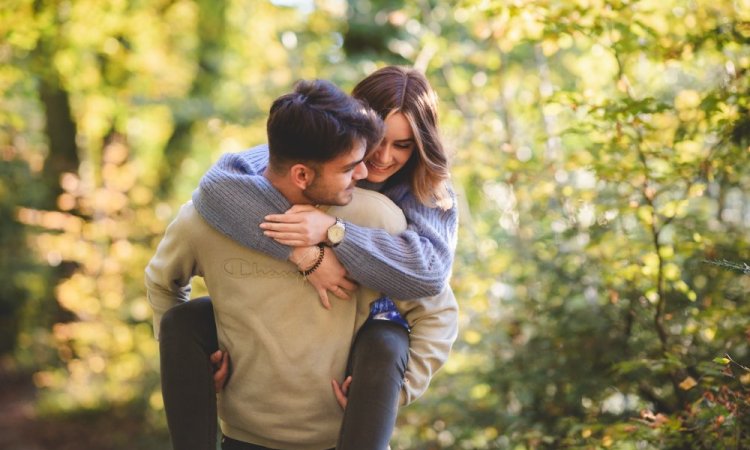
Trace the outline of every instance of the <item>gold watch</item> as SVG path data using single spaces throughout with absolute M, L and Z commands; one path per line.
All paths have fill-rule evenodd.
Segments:
M 344 239 L 345 233 L 345 224 L 340 218 L 336 217 L 336 222 L 332 226 L 328 228 L 327 233 L 327 244 L 333 247 L 337 245 Z

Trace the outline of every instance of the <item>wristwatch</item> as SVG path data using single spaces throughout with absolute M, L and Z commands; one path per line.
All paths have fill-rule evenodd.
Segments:
M 344 239 L 345 233 L 345 224 L 340 218 L 336 217 L 336 222 L 332 226 L 328 228 L 327 233 L 327 244 L 333 247 L 337 245 Z

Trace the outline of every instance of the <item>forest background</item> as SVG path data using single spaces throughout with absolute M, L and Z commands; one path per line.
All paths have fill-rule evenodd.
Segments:
M 158 353 L 143 285 L 143 269 L 180 204 L 187 200 L 202 174 L 219 156 L 264 142 L 264 124 L 271 101 L 302 78 L 327 78 L 348 90 L 360 79 L 384 64 L 404 64 L 423 69 L 440 96 L 442 133 L 453 154 L 452 176 L 460 201 L 461 229 L 452 283 L 461 307 L 460 336 L 450 359 L 422 400 L 400 412 L 393 449 L 481 448 L 750 449 L 750 265 L 750 0 L 414 0 L 245 1 L 241 0 L 3 0 L 0 10 L 0 173 L 0 447 L 7 449 L 164 448 L 168 442 L 158 378 Z

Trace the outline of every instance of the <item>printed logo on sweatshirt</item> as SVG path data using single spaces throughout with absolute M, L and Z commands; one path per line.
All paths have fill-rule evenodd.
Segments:
M 279 270 L 259 267 L 258 263 L 252 263 L 240 258 L 225 259 L 223 267 L 226 274 L 233 278 L 297 278 L 301 275 L 295 270 Z

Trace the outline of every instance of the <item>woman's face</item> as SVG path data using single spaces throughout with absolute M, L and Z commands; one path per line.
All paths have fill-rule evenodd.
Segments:
M 388 116 L 385 121 L 385 135 L 382 141 L 376 149 L 371 154 L 366 162 L 368 173 L 367 180 L 374 183 L 384 182 L 404 166 L 412 155 L 416 144 L 411 126 L 405 116 L 399 111 Z

